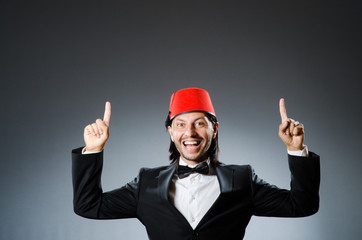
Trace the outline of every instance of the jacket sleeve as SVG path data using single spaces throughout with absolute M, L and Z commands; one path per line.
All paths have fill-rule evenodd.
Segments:
M 320 173 L 320 169 L 319 156 L 311 151 L 308 157 L 299 157 L 288 155 L 289 166 L 291 173 L 291 190 L 280 189 L 273 185 L 267 183 L 261 179 L 251 170 L 252 193 L 253 197 L 254 210 L 253 214 L 257 216 L 289 217 L 302 217 L 311 215 L 317 212 L 319 208 L 319 195 Z
M 73 203 L 74 212 L 79 215 L 87 218 L 96 219 L 107 219 L 128 218 L 137 217 L 136 214 L 138 198 L 138 188 L 140 175 L 124 186 L 118 189 L 108 192 L 103 193 L 101 185 L 101 176 L 103 161 L 103 152 L 92 154 L 81 154 L 81 148 L 72 150 Z

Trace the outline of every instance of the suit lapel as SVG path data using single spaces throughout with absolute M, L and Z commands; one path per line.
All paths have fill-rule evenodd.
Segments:
M 166 201 L 169 202 L 169 201 L 168 197 L 170 184 L 173 176 L 176 170 L 176 164 L 174 164 L 164 170 L 160 171 L 158 181 L 158 186 L 159 192 L 161 199 Z
M 176 208 L 169 200 L 169 192 L 170 186 L 172 179 L 177 167 L 177 164 L 174 164 L 164 170 L 160 171 L 158 178 L 158 183 L 159 195 L 162 201 L 165 205 L 164 206 L 168 208 L 174 215 L 174 216 L 178 218 L 180 222 L 182 222 L 188 228 L 192 231 L 192 228 L 186 219 Z
M 231 192 L 233 187 L 233 173 L 234 173 L 233 169 L 224 167 L 222 166 L 217 166 L 216 168 L 216 172 L 220 186 L 221 195 L 228 192 Z

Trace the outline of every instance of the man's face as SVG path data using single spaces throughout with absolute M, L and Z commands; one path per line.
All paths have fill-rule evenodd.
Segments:
M 178 116 L 173 119 L 172 124 L 168 129 L 171 138 L 180 154 L 182 159 L 188 164 L 193 165 L 203 161 L 207 159 L 207 152 L 211 144 L 212 139 L 216 137 L 216 135 L 219 124 L 217 123 L 213 126 L 208 118 L 205 113 L 199 112 L 193 112 L 189 113 L 185 113 Z

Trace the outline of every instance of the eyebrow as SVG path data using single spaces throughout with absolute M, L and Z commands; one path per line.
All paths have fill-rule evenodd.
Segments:
M 203 119 L 204 121 L 204 117 L 199 117 L 194 120 L 192 121 L 198 121 L 196 120 Z M 176 119 L 176 121 L 180 121 L 185 122 L 185 120 L 181 119 Z

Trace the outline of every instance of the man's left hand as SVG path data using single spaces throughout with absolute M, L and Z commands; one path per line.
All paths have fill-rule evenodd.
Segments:
M 304 147 L 304 129 L 303 124 L 299 123 L 299 122 L 287 117 L 286 109 L 285 106 L 285 102 L 283 98 L 281 98 L 279 104 L 280 113 L 281 117 L 281 122 L 282 122 L 279 126 L 279 136 L 287 147 L 288 151 L 295 151 L 302 150 Z

